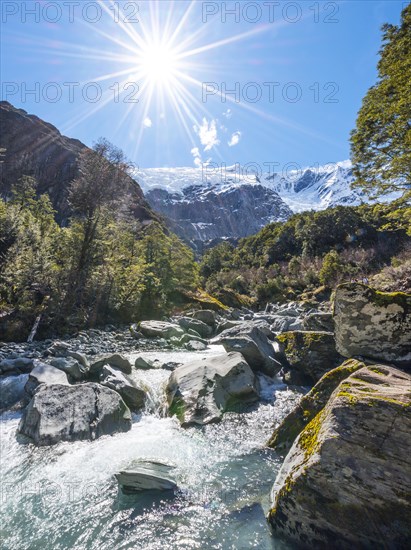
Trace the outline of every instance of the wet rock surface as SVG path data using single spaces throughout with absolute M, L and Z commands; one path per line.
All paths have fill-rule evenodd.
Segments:
M 176 415 L 184 426 L 195 424 L 201 425 L 220 420 L 225 411 L 235 409 L 258 399 L 257 381 L 253 372 L 241 354 L 233 352 L 226 354 L 191 362 L 174 370 L 170 377 L 166 390 L 170 415 Z
M 290 539 L 303 548 L 387 548 L 406 548 L 411 536 L 410 518 L 411 510 L 411 472 L 409 465 L 411 418 L 410 412 L 411 396 L 411 376 L 399 370 L 381 364 L 362 368 L 341 382 L 332 394 L 327 404 L 302 431 L 292 446 L 278 475 L 272 491 L 272 505 L 268 518 L 275 532 Z
M 42 385 L 36 392 L 26 409 L 19 425 L 19 433 L 28 437 L 38 446 L 52 445 L 61 441 L 93 440 L 104 435 L 131 430 L 131 413 L 118 393 L 99 384 L 88 383 L 73 386 L 63 385 Z

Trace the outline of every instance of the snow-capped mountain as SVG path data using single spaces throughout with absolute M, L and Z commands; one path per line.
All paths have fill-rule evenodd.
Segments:
M 247 236 L 256 232 L 268 223 L 275 221 L 285 221 L 292 213 L 310 210 L 319 210 L 338 205 L 357 205 L 369 199 L 359 191 L 351 189 L 351 184 L 354 178 L 350 160 L 322 166 L 289 171 L 285 174 L 277 173 L 256 173 L 239 165 L 216 167 L 211 165 L 198 168 L 157 168 L 138 170 L 134 176 L 140 184 L 151 207 L 169 219 L 171 228 L 188 241 L 204 241 L 221 238 L 237 238 Z
M 172 176 L 168 173 L 164 179 L 164 188 L 160 188 L 157 178 L 161 177 L 161 170 L 145 171 L 150 172 L 145 180 L 138 174 L 138 181 L 144 182 L 146 198 L 153 209 L 167 218 L 170 228 L 180 236 L 198 247 L 201 243 L 221 239 L 236 239 L 256 233 L 264 226 L 273 221 L 284 221 L 293 213 L 290 209 L 275 191 L 256 182 L 237 185 L 226 181 L 222 184 L 215 184 L 209 181 L 204 184 L 191 177 L 187 178 L 187 169 L 182 169 L 183 173 L 173 172 Z M 148 187 L 147 181 L 152 183 L 153 187 Z
M 317 167 L 311 167 L 300 170 L 289 171 L 286 175 L 276 173 L 264 176 L 264 184 L 276 191 L 295 213 L 309 210 L 320 210 L 339 205 L 357 205 L 365 200 L 365 196 L 358 190 L 354 190 L 350 187 L 354 179 L 350 160 Z

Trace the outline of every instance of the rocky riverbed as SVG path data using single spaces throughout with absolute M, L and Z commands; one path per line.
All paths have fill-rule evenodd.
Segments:
M 337 290 L 333 313 L 325 306 L 314 310 L 304 304 L 273 305 L 258 314 L 246 310 L 194 311 L 163 321 L 146 321 L 133 326 L 84 331 L 72 337 L 29 344 L 2 344 L 0 350 L 0 462 L 3 540 L 4 548 L 147 548 L 228 548 L 291 548 L 295 545 L 327 547 L 335 533 L 337 547 L 395 544 L 400 548 L 409 535 L 404 519 L 409 512 L 410 478 L 404 465 L 409 455 L 409 442 L 402 432 L 409 421 L 411 378 L 407 372 L 409 367 L 410 295 L 377 295 L 362 285 L 343 285 Z M 372 323 L 384 326 L 387 342 L 397 342 L 388 355 L 393 361 L 386 365 L 387 351 L 382 344 L 373 346 L 372 337 L 381 338 L 381 330 L 372 330 Z M 351 512 L 366 503 L 369 529 L 359 533 L 358 516 Z M 354 358 L 348 358 L 350 342 L 355 342 Z M 379 348 L 385 353 L 378 363 Z M 376 535 L 371 525 L 380 526 Z M 385 506 L 396 514 L 383 512 Z

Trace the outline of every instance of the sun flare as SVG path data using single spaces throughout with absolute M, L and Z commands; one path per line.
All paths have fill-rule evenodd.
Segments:
M 177 53 L 167 44 L 157 43 L 151 43 L 144 46 L 143 48 L 137 64 L 143 75 L 152 83 L 159 85 L 169 83 L 173 76 L 175 76 L 179 68 Z

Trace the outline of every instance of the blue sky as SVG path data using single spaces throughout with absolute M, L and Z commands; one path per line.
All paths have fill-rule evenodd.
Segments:
M 2 98 L 54 124 L 63 133 L 91 145 L 102 135 L 123 149 L 138 167 L 193 166 L 208 161 L 218 163 L 255 163 L 261 166 L 312 166 L 349 158 L 349 136 L 364 94 L 376 80 L 376 66 L 381 40 L 380 26 L 385 22 L 398 24 L 404 1 L 292 2 L 152 2 L 90 2 L 14 1 L 2 0 L 1 62 Z

